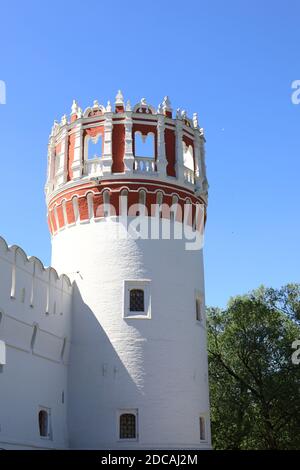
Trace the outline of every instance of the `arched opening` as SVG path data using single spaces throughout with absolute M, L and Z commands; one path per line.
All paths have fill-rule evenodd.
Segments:
M 86 159 L 89 160 L 95 159 L 97 158 L 101 158 L 103 154 L 103 138 L 102 134 L 99 134 L 95 137 L 93 137 L 87 136 L 86 155 Z
M 122 439 L 136 439 L 137 435 L 136 430 L 136 415 L 132 413 L 124 413 L 120 415 L 119 431 L 119 438 Z
M 155 156 L 155 149 L 154 145 L 155 145 L 154 133 L 149 133 L 146 135 L 140 133 L 142 132 L 136 131 L 134 136 L 135 138 L 135 156 L 137 157 L 154 158 Z
M 131 289 L 130 292 L 130 303 L 129 301 L 130 306 L 129 308 L 130 312 L 144 312 L 145 307 L 144 304 L 144 290 L 140 289 Z
M 194 164 L 193 149 L 192 145 L 187 146 L 185 142 L 183 142 L 183 156 L 184 166 L 189 169 L 189 170 L 194 171 Z
M 184 141 L 182 142 L 183 146 L 183 156 L 184 172 L 184 176 L 185 182 L 189 183 L 194 184 L 195 180 L 195 175 L 194 158 L 194 154 L 192 145 L 187 145 Z

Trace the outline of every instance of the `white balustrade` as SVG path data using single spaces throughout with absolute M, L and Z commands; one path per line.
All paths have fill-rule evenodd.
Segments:
M 92 158 L 94 159 L 87 160 L 85 161 L 84 166 L 84 173 L 88 175 L 97 176 L 102 176 L 103 174 L 103 168 L 102 162 L 100 158 Z
M 136 173 L 155 173 L 156 171 L 154 158 L 140 157 L 135 157 L 134 162 L 134 166 L 133 166 L 135 174 Z
M 195 182 L 195 178 L 194 171 L 186 167 L 184 167 L 184 181 L 187 183 L 194 184 Z

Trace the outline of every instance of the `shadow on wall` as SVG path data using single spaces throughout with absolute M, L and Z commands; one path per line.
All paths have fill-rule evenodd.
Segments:
M 76 282 L 73 282 L 72 340 L 70 358 L 68 386 L 69 396 L 68 417 L 69 439 L 70 448 L 92 448 L 97 449 L 110 447 L 119 440 L 118 417 L 118 411 L 133 409 L 138 407 L 141 392 L 130 376 L 105 332 L 92 311 L 85 303 L 82 298 Z

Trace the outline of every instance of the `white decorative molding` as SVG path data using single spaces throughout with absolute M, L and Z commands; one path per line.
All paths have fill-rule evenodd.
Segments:
M 142 98 L 139 103 L 138 103 L 134 106 L 133 111 L 135 113 L 143 113 L 156 115 L 156 111 L 155 109 L 152 105 L 148 104 L 147 103 L 145 98 Z

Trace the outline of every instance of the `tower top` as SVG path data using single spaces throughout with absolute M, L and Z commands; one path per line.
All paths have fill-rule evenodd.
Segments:
M 190 118 L 185 111 L 178 109 L 174 117 L 169 97 L 165 96 L 157 108 L 147 102 L 145 97 L 132 107 L 129 100 L 125 101 L 122 93 L 119 89 L 112 105 L 109 100 L 105 106 L 94 100 L 93 104 L 82 111 L 76 100 L 72 103 L 70 116 L 64 115 L 59 122 L 55 120 L 49 137 L 48 156 L 48 174 L 45 189 L 48 206 L 53 207 L 57 200 L 73 196 L 75 191 L 102 190 L 114 184 L 125 185 L 129 182 L 135 185 L 135 191 L 139 187 L 154 187 L 178 189 L 206 204 L 208 187 L 206 178 L 204 145 L 205 141 L 203 128 L 199 127 L 197 113 Z

